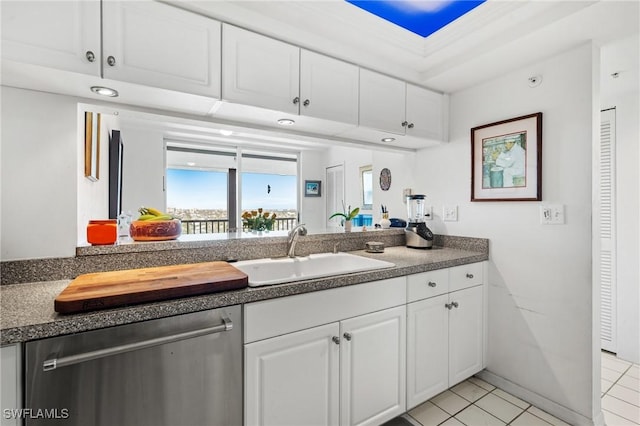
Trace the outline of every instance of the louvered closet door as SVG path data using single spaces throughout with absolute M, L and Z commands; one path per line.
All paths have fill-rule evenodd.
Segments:
M 600 252 L 598 266 L 601 285 L 601 348 L 615 353 L 617 349 L 616 316 L 616 231 L 615 150 L 615 109 L 608 109 L 601 112 L 600 176 L 599 194 L 600 208 L 599 224 Z

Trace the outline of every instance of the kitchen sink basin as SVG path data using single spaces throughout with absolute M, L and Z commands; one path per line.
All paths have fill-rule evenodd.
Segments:
M 319 254 L 312 254 L 306 257 L 261 259 L 242 261 L 232 264 L 237 268 L 248 275 L 249 285 L 253 287 L 283 283 L 345 274 L 394 267 L 395 264 L 388 262 L 345 253 L 323 253 Z

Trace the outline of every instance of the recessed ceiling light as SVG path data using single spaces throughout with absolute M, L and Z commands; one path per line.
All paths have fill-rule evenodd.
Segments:
M 286 126 L 290 126 L 296 123 L 295 122 L 295 121 L 291 119 L 280 119 L 276 122 L 280 125 Z
M 94 93 L 104 96 L 113 97 L 117 97 L 118 95 L 118 91 L 114 89 L 109 88 L 100 86 L 92 86 L 91 89 Z
M 381 139 L 382 142 L 391 142 L 395 141 L 395 138 L 389 137 Z
M 224 136 L 230 136 L 234 133 L 232 132 L 234 131 L 228 130 L 222 129 L 224 130 L 220 130 L 220 134 L 222 134 Z

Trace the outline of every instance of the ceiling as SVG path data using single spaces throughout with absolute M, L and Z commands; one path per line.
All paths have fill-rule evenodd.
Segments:
M 185 0 L 167 2 L 190 10 L 313 50 L 331 55 L 350 62 L 446 93 L 452 93 L 478 84 L 570 49 L 590 40 L 603 44 L 638 33 L 640 9 L 638 1 L 487 1 L 440 30 L 425 38 L 380 18 L 344 0 L 252 1 L 211 1 Z

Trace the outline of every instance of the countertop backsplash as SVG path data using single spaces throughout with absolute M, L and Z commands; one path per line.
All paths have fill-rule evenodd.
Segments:
M 230 237 L 225 234 L 217 235 L 212 240 L 211 235 L 206 236 L 186 235 L 177 240 L 161 242 L 130 243 L 110 246 L 86 246 L 77 248 L 75 257 L 65 258 L 48 258 L 1 262 L 1 285 L 72 279 L 81 274 L 167 265 L 213 261 L 246 260 L 260 258 L 281 257 L 286 255 L 287 236 L 285 232 L 275 232 L 259 236 Z M 336 250 L 345 252 L 365 249 L 365 243 L 371 241 L 382 242 L 386 247 L 401 246 L 405 245 L 404 229 L 389 229 L 361 232 L 316 234 L 299 237 L 296 248 L 296 254 L 303 256 L 314 253 L 332 252 Z M 435 235 L 434 246 L 488 253 L 488 239 Z

